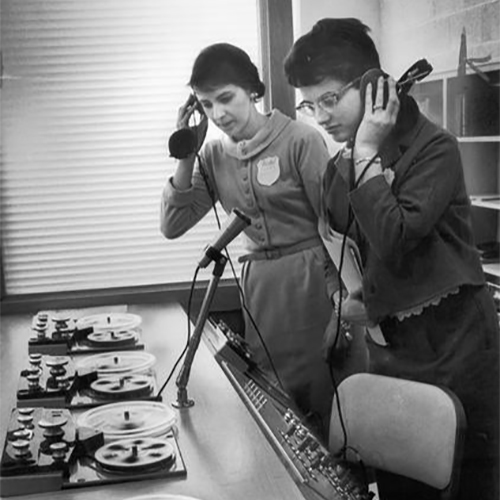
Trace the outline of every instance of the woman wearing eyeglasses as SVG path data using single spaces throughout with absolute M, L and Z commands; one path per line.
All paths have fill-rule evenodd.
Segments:
M 391 77 L 382 77 L 367 85 L 365 96 L 360 90 L 361 77 L 371 68 L 380 68 L 379 56 L 366 26 L 356 19 L 323 19 L 295 43 L 284 63 L 289 83 L 298 88 L 304 100 L 298 108 L 312 116 L 337 141 L 345 145 L 330 161 L 324 181 L 324 216 L 332 229 L 353 239 L 359 248 L 364 271 L 362 286 L 342 303 L 342 317 L 353 323 L 380 326 L 387 345 L 383 346 L 367 338 L 370 370 L 376 373 L 441 385 L 450 388 L 462 401 L 467 419 L 467 431 L 459 499 L 498 499 L 498 413 L 499 409 L 498 382 L 499 341 L 498 320 L 492 297 L 487 289 L 479 257 L 474 245 L 470 221 L 470 205 L 465 186 L 460 155 L 456 139 L 422 115 L 413 99 L 405 94 Z M 379 472 L 377 477 L 380 499 L 432 499 L 440 497 L 437 490 L 395 475 Z
M 194 63 L 189 84 L 205 114 L 224 134 L 221 138 L 207 142 L 200 150 L 198 161 L 195 153 L 179 160 L 175 173 L 167 182 L 162 201 L 162 231 L 167 238 L 177 238 L 192 227 L 209 212 L 214 201 L 219 201 L 227 213 L 236 208 L 248 216 L 252 223 L 244 232 L 244 243 L 247 253 L 243 258 L 242 282 L 245 322 L 245 338 L 255 359 L 270 378 L 275 379 L 275 370 L 281 383 L 303 412 L 310 415 L 319 432 L 326 433 L 333 391 L 328 365 L 321 356 L 323 335 L 334 315 L 329 289 L 333 287 L 325 277 L 326 257 L 317 228 L 320 200 L 320 185 L 329 157 L 323 138 L 313 127 L 294 121 L 277 110 L 265 115 L 258 110 L 256 103 L 264 94 L 265 88 L 253 63 L 244 51 L 230 44 L 220 43 L 208 47 L 201 51 Z M 178 128 L 186 127 L 194 111 L 196 102 L 191 98 L 179 110 Z M 203 143 L 206 126 L 201 126 L 198 144 Z M 206 172 L 209 189 L 203 177 L 200 164 Z

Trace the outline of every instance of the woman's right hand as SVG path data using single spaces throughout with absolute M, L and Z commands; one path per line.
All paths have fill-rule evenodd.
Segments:
M 194 131 L 197 137 L 197 146 L 196 153 L 200 150 L 206 137 L 208 126 L 208 119 L 201 105 L 197 100 L 195 94 L 190 94 L 186 102 L 178 109 L 177 126 L 177 130 L 189 128 Z M 189 127 L 189 121 L 196 111 L 199 113 L 200 117 L 199 123 L 193 126 Z
M 396 81 L 391 77 L 386 78 L 382 76 L 378 79 L 375 100 L 373 101 L 372 83 L 368 83 L 365 94 L 364 112 L 363 117 L 356 133 L 354 152 L 355 159 L 370 157 L 379 152 L 385 140 L 393 129 L 395 125 L 399 111 L 400 104 L 396 89 Z M 387 101 L 384 105 L 384 87 L 387 87 Z

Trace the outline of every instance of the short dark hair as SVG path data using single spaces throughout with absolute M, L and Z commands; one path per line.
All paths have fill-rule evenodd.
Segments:
M 338 79 L 346 83 L 360 77 L 368 70 L 374 68 L 380 68 L 379 56 L 374 43 L 368 34 L 370 29 L 358 19 L 350 18 L 325 18 L 317 22 L 310 31 L 296 41 L 284 61 L 284 68 L 289 83 L 295 87 L 302 87 L 317 84 L 328 78 Z
M 233 84 L 243 88 L 248 91 L 256 94 L 256 98 L 262 97 L 265 92 L 265 85 L 261 80 L 257 69 L 246 52 L 236 46 L 226 43 L 217 43 L 204 48 L 199 54 L 194 62 L 190 79 L 189 85 L 194 88 L 204 89 L 215 87 L 221 85 Z

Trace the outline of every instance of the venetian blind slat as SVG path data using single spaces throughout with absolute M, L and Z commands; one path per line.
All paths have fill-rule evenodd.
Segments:
M 193 60 L 200 49 L 211 43 L 226 41 L 245 49 L 254 61 L 258 61 L 257 0 L 84 0 L 2 0 L 1 28 L 3 60 L 2 113 L 1 230 L 5 282 L 7 295 L 16 295 L 189 282 L 202 250 L 218 231 L 213 212 L 180 239 L 168 241 L 159 233 L 159 203 L 164 184 L 176 167 L 167 150 L 168 137 L 174 129 L 178 107 L 186 100 L 189 90 L 186 85 Z M 242 251 L 239 242 L 229 246 L 234 263 Z M 210 270 L 203 270 L 199 279 L 208 279 Z M 210 138 L 218 133 L 211 127 Z M 222 222 L 226 217 L 219 208 Z

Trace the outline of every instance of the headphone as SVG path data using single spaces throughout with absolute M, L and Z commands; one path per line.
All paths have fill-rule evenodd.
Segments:
M 421 80 L 427 76 L 432 72 L 433 68 L 429 62 L 425 59 L 421 59 L 416 62 L 407 70 L 405 72 L 396 83 L 396 90 L 399 97 L 407 94 L 410 90 L 413 84 Z M 374 68 L 365 72 L 361 78 L 360 83 L 360 90 L 361 102 L 365 102 L 366 89 L 368 84 L 372 83 L 372 99 L 375 100 L 378 80 L 381 76 L 386 79 L 389 75 L 379 68 Z M 384 106 L 386 105 L 388 97 L 388 86 L 386 82 L 384 85 Z

